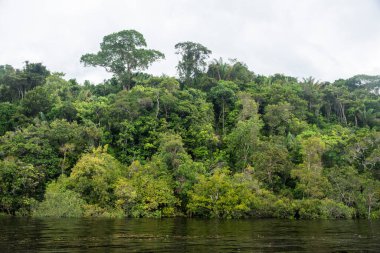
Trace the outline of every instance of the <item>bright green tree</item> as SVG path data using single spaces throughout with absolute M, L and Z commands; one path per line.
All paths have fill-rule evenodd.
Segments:
M 189 204 L 187 206 L 190 215 L 220 218 L 237 218 L 246 216 L 251 210 L 256 200 L 255 194 L 259 184 L 252 179 L 251 175 L 243 173 L 239 173 L 231 176 L 228 170 L 215 170 L 212 176 L 208 177 L 203 175 L 199 176 L 198 181 L 194 186 L 190 194 Z
M 115 185 L 115 193 L 117 197 L 117 206 L 123 209 L 127 216 L 138 217 L 160 217 L 175 216 L 178 204 L 178 199 L 175 197 L 173 189 L 173 182 L 170 177 L 166 175 L 162 175 L 150 167 L 150 165 L 143 166 L 138 161 L 134 161 L 128 169 L 126 178 L 120 178 Z
M 117 160 L 105 152 L 107 152 L 106 146 L 105 148 L 99 147 L 91 153 L 83 155 L 82 157 L 73 168 L 69 178 L 72 190 L 80 194 L 83 199 L 89 204 L 96 204 L 103 208 L 111 207 L 114 206 L 115 202 L 114 186 L 116 181 L 123 175 L 123 167 Z

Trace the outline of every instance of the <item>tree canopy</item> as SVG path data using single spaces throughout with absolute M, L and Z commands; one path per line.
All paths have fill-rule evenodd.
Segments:
M 125 30 L 105 36 L 100 46 L 100 51 L 95 54 L 86 54 L 81 57 L 81 62 L 85 64 L 85 66 L 99 66 L 103 67 L 108 71 L 114 73 L 121 81 L 126 83 L 126 87 L 130 89 L 133 71 L 142 71 L 148 68 L 155 61 L 165 58 L 164 54 L 156 50 L 150 49 L 146 49 L 147 44 L 143 35 L 135 30 Z
M 206 47 L 199 43 L 187 41 L 188 42 L 180 42 L 175 45 L 176 53 L 182 57 L 177 66 L 180 79 L 187 84 L 191 84 L 191 81 L 198 77 L 202 73 L 205 71 L 207 64 L 206 60 L 212 52 Z
M 178 67 L 180 77 L 156 76 L 137 72 L 144 70 L 154 61 L 164 57 L 158 51 L 147 49 L 143 36 L 132 29 L 105 36 L 98 53 L 83 55 L 82 60 L 86 65 L 103 66 L 116 75 L 96 85 L 87 81 L 65 80 L 62 74 L 51 72 L 40 63 L 27 62 L 21 70 L 5 64 L 0 67 L 0 213 L 7 215 L 32 215 L 40 217 L 171 217 L 176 216 L 226 218 L 256 217 L 298 219 L 364 218 L 373 219 L 380 218 L 380 112 L 379 77 L 362 75 L 330 82 L 317 82 L 313 77 L 301 79 L 281 74 L 267 76 L 254 73 L 243 62 L 218 60 L 207 62 L 211 51 L 198 43 L 190 42 L 177 43 L 176 48 L 181 57 Z

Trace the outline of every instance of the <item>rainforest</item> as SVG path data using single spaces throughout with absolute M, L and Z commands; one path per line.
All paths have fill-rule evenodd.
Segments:
M 66 80 L 63 73 L 49 71 L 42 63 L 26 62 L 21 70 L 5 64 L 0 66 L 0 215 L 47 217 L 170 217 L 239 218 L 326 219 L 380 219 L 380 76 L 359 75 L 331 82 L 321 81 L 314 77 L 298 78 L 283 74 L 261 75 L 249 69 L 246 64 L 236 59 L 212 59 L 212 51 L 202 44 L 189 41 L 177 43 L 174 49 L 178 57 L 177 76 L 154 76 L 145 72 L 151 64 L 159 64 L 166 56 L 159 51 L 149 48 L 142 34 L 134 30 L 125 30 L 104 36 L 99 51 L 85 54 L 79 59 L 85 66 L 104 68 L 114 75 L 98 85 L 87 81 L 80 83 L 75 79 Z

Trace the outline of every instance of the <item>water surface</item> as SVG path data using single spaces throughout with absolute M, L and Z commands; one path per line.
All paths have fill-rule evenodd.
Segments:
M 253 219 L 245 220 L 224 220 L 176 219 L 43 219 L 8 217 L 0 217 L 0 252 L 133 252 L 273 252 L 380 252 L 380 221 L 354 220 L 295 221 L 283 220 L 257 220 Z

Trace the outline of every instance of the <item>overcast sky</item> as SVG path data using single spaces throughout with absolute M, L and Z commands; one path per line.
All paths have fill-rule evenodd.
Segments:
M 21 69 L 25 60 L 32 62 L 41 62 L 53 71 L 66 73 L 66 78 L 76 78 L 81 81 L 88 79 L 95 84 L 111 76 L 100 68 L 83 67 L 80 63 L 80 56 L 86 53 L 96 53 L 103 36 L 126 29 L 135 29 L 144 35 L 150 48 L 159 50 L 166 55 L 166 59 L 153 64 L 148 72 L 159 75 L 163 73 L 175 76 L 178 57 L 174 52 L 174 44 L 184 41 L 199 42 L 213 51 L 212 58 L 235 58 L 247 64 L 256 74 L 268 74 L 281 73 L 302 78 L 312 76 L 319 80 L 330 81 L 340 78 L 347 78 L 357 74 L 380 74 L 380 0 L 198 0 L 155 0 L 0 0 L 0 64 L 10 64 Z

